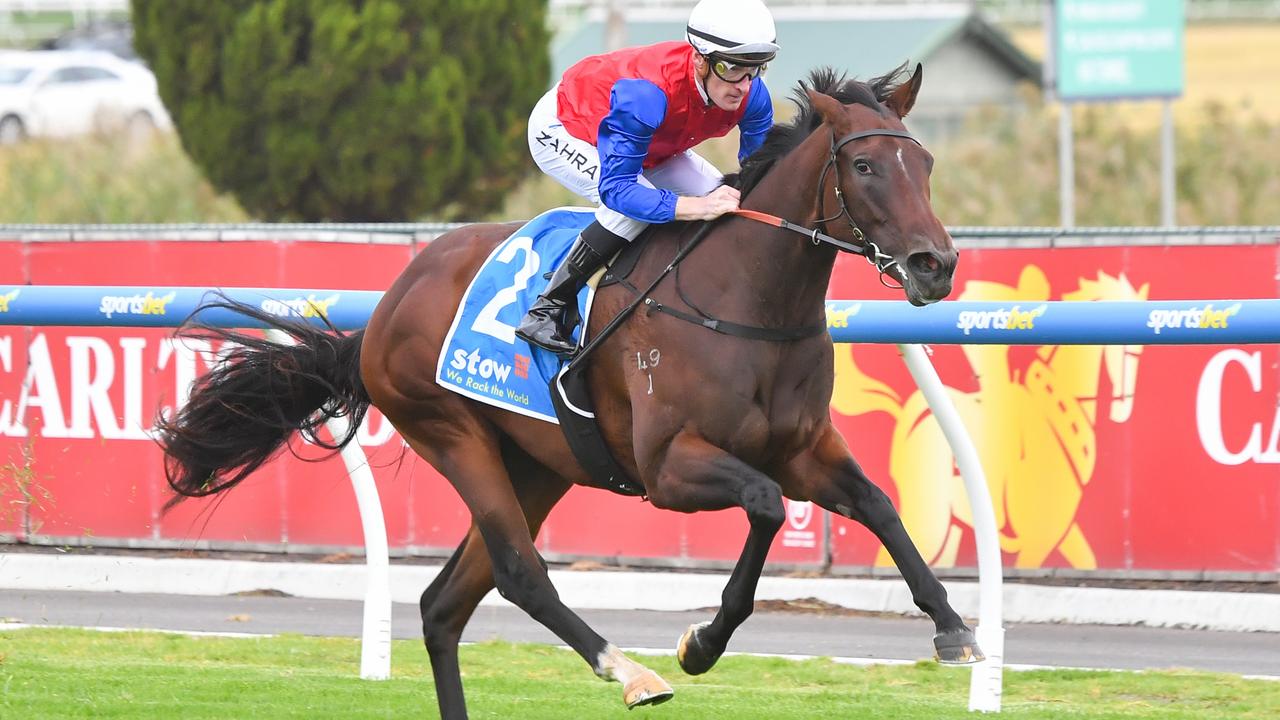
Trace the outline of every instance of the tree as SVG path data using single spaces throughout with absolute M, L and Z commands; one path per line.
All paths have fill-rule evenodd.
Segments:
M 524 137 L 528 113 L 549 84 L 550 59 L 544 0 L 132 0 L 136 49 L 152 68 L 186 150 L 218 190 L 233 193 L 250 214 L 269 220 L 336 221 L 404 221 L 429 213 L 438 218 L 459 218 L 491 211 L 532 167 Z

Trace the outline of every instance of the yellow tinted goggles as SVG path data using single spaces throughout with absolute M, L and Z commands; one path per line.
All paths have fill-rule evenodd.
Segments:
M 753 80 L 765 72 L 768 64 L 754 65 L 739 65 L 720 58 L 712 61 L 712 71 L 722 80 L 729 83 L 737 83 L 749 79 Z

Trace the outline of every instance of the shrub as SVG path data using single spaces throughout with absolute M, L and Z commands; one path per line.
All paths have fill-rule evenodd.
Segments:
M 505 192 L 533 167 L 524 141 L 527 114 L 548 85 L 549 61 L 545 0 L 222 0 L 214 2 L 132 1 L 137 51 L 153 68 L 185 149 L 217 189 L 232 193 L 250 214 L 265 220 L 344 221 L 396 221 L 428 214 L 438 217 L 472 217 L 497 207 Z
M 247 216 L 231 197 L 217 194 L 183 152 L 174 135 L 160 132 L 145 141 L 122 143 L 118 137 L 92 135 L 81 138 L 31 142 L 0 148 L 0 223 L 33 223 L 78 224 L 244 222 Z

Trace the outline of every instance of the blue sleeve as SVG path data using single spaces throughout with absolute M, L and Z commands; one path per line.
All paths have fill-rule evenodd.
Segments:
M 650 81 L 637 79 L 619 79 L 611 91 L 610 110 L 600 123 L 597 141 L 601 170 L 599 189 L 602 203 L 607 207 L 631 218 L 650 223 L 666 223 L 675 218 L 676 195 L 668 190 L 650 188 L 637 183 L 653 136 L 665 117 L 667 102 L 666 94 Z
M 762 145 L 773 124 L 773 111 L 771 99 L 766 86 L 761 77 L 753 79 L 748 98 L 748 104 L 744 116 L 739 123 L 740 135 L 740 144 L 738 159 L 740 164 Z

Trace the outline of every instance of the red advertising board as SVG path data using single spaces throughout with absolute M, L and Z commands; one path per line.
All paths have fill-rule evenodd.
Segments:
M 932 357 L 979 449 L 996 508 L 1007 566 L 1029 568 L 1266 571 L 1280 570 L 1280 351 L 1271 346 L 1119 347 L 938 346 Z M 188 501 L 163 517 L 159 510 L 169 496 L 158 450 L 147 434 L 157 410 L 181 402 L 191 378 L 207 369 L 206 348 L 172 340 L 168 330 L 0 327 L 0 536 L 112 546 L 145 544 L 276 549 L 358 547 L 363 541 L 351 486 L 338 459 L 315 463 L 316 449 L 301 444 L 218 501 Z M 411 257 L 410 246 L 270 240 L 0 243 L 0 284 L 204 285 L 382 290 Z M 924 556 L 937 567 L 974 565 L 969 508 L 950 454 L 894 348 L 881 346 L 839 345 L 833 417 L 867 473 L 891 495 Z M 1276 245 L 965 250 L 953 298 L 978 300 L 1278 298 Z M 655 510 L 642 500 L 582 488 L 573 490 L 545 522 L 538 546 L 554 557 L 615 557 L 677 563 L 734 561 L 748 530 L 741 511 L 683 515 Z M 445 480 L 407 450 L 384 418 L 374 410 L 359 434 L 378 484 L 393 550 L 442 554 L 456 545 L 470 521 L 467 512 Z M 788 520 L 771 551 L 770 562 L 818 566 L 826 555 L 823 514 L 805 503 L 788 503 Z M 886 563 L 876 539 L 852 521 L 834 517 L 829 552 L 836 566 L 861 567 Z M 830 297 L 892 299 L 859 258 L 839 261 Z M 1232 273 L 1198 272 L 1210 261 Z
M 938 346 L 932 359 L 977 447 L 992 495 L 1006 567 L 1274 572 L 1280 566 L 1280 349 L 1273 346 L 1165 346 L 1139 347 Z M 892 496 L 923 555 L 936 567 L 975 565 L 970 512 L 951 455 L 894 347 L 839 345 L 833 415 L 867 472 Z M 1208 247 L 1122 247 L 972 250 L 964 252 L 952 299 L 999 301 L 1278 298 L 1276 245 Z M 835 564 L 861 566 L 888 562 L 874 539 L 853 523 L 836 517 L 832 551 Z M 855 263 L 833 281 L 831 297 L 890 297 Z M 1207 272 L 1209 267 L 1233 269 L 1230 273 Z

